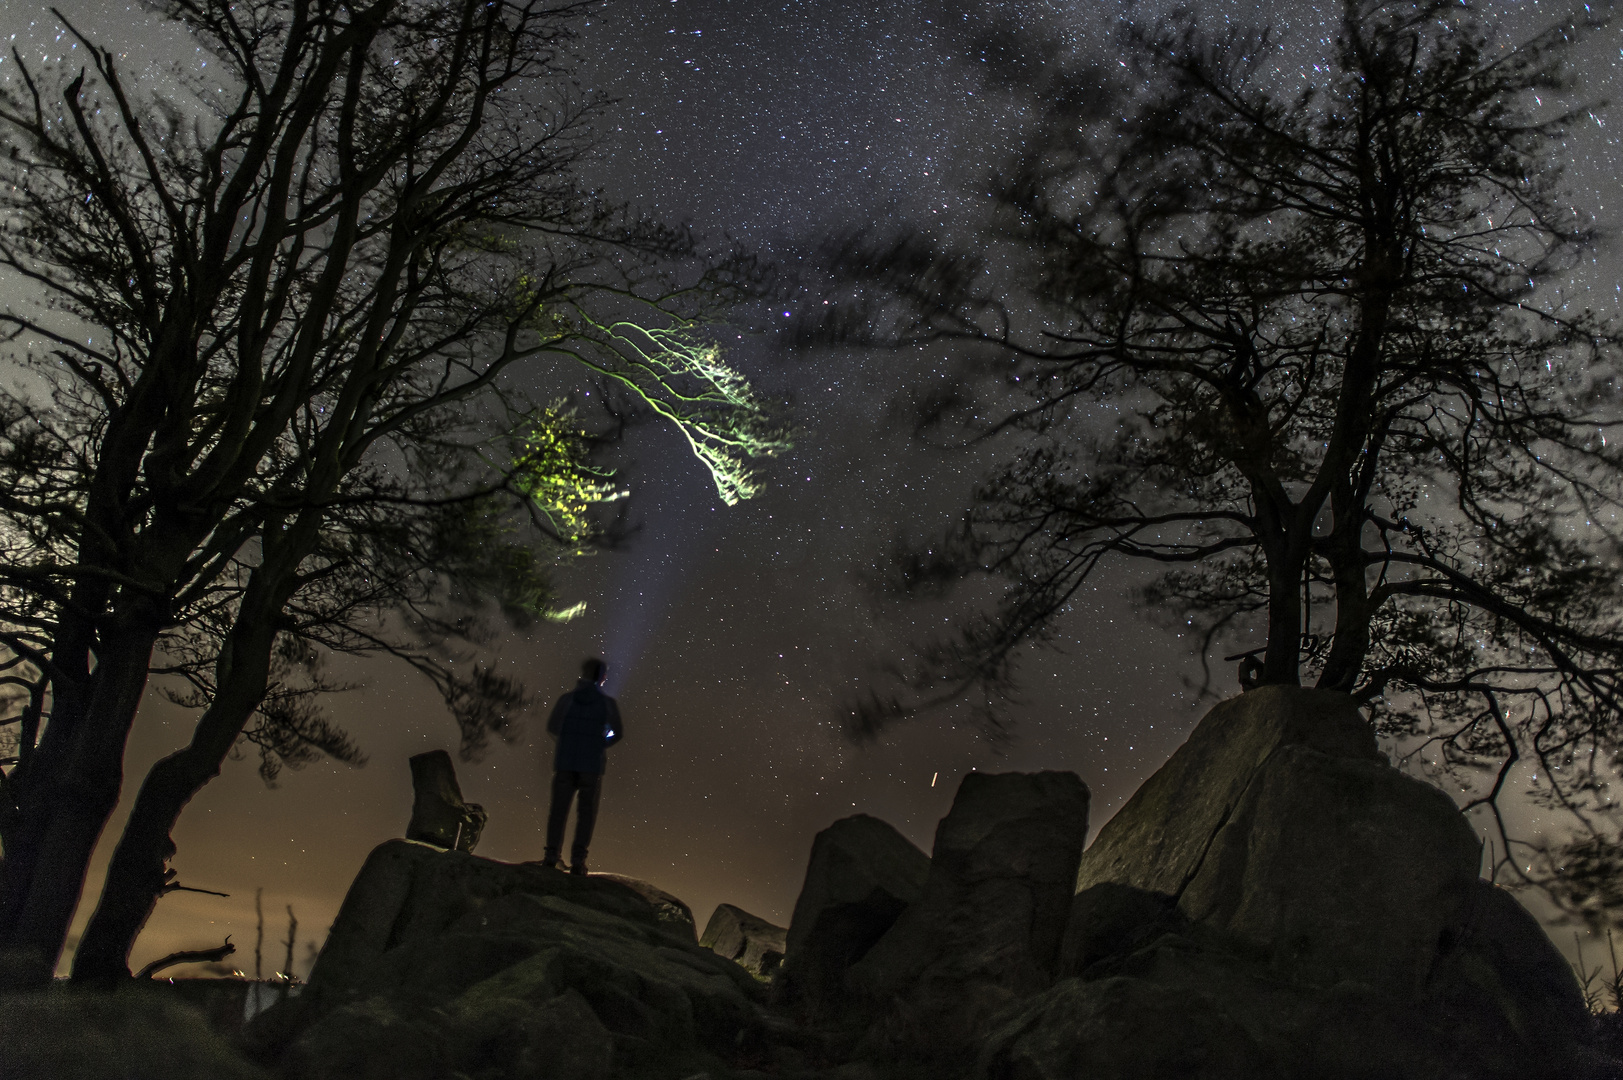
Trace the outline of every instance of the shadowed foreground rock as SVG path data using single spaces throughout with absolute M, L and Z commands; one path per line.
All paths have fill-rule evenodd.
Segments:
M 46 990 L 0 998 L 0 1077 L 4 1080 L 271 1080 L 273 1075 L 242 1059 L 227 1038 L 211 1028 L 202 1012 L 178 1000 L 167 983 L 130 982 L 115 993 L 83 990 L 58 985 Z
M 135 997 L 137 1015 L 86 1013 L 89 1035 L 72 1047 L 100 1057 L 97 1069 L 40 1073 L 89 1080 L 277 1076 L 284 1080 L 1141 1080 L 1623 1080 L 1623 1064 L 1599 1052 L 1571 969 L 1516 898 L 1477 877 L 1477 842 L 1446 794 L 1392 770 L 1348 697 L 1276 686 L 1217 705 L 1176 753 L 1105 826 L 1084 854 L 1088 790 L 1072 773 L 970 774 L 936 832 L 933 860 L 880 820 L 857 814 L 818 833 L 788 931 L 722 904 L 700 942 L 686 904 L 651 884 L 607 874 L 578 878 L 532 864 L 510 865 L 413 841 L 388 841 L 370 854 L 348 894 L 305 993 L 249 1022 L 242 1039 L 259 1066 L 232 1060 L 196 1013 Z M 31 1079 L 49 1058 L 52 1015 L 6 1001 L 0 1015 L 0 1080 Z M 764 971 L 775 944 L 787 952 L 770 994 L 745 965 Z M 177 1067 L 154 1073 L 147 1063 L 173 1038 Z
M 1478 879 L 1479 845 L 1447 795 L 1390 767 L 1376 749 L 1372 732 L 1347 696 L 1270 686 L 1217 705 L 1176 753 L 1103 828 L 1082 859 L 1054 987 L 1007 1012 L 982 1048 L 978 1071 L 988 1077 L 1053 1078 L 1087 1076 L 1466 1078 L 1613 1075 L 1587 1061 L 1580 1044 L 1590 1026 L 1572 972 L 1538 925 L 1512 896 Z M 1183 1003 L 1181 1014 L 1160 1016 L 1166 1001 Z
M 435 1080 L 459 1074 L 492 1080 L 683 1077 L 727 1064 L 758 1045 L 769 1023 L 759 1004 L 764 990 L 742 968 L 693 942 L 691 927 L 667 922 L 639 889 L 602 877 L 577 878 L 538 865 L 501 863 L 398 839 L 375 848 L 349 891 L 304 994 L 250 1025 L 250 1040 L 261 1055 L 277 1063 L 286 1076 L 314 1080 Z
M 1281 1080 L 1285 1074 L 1273 1057 L 1228 1011 L 1213 992 L 1192 987 L 1178 995 L 1142 979 L 1114 977 L 1091 982 L 1069 978 L 1038 998 L 993 1035 L 976 1071 L 997 1080 L 1071 1080 L 1078 1077 L 1088 1080 Z
M 785 952 L 786 930 L 731 904 L 722 904 L 717 906 L 700 940 L 701 945 L 739 964 L 757 978 L 768 979 L 774 975 L 781 964 Z
M 669 930 L 686 939 L 696 939 L 696 925 L 691 909 L 683 900 L 646 881 L 619 874 L 593 872 L 590 877 L 619 884 L 631 889 L 652 905 L 657 919 Z
M 937 828 L 928 879 L 921 897 L 850 971 L 849 986 L 860 996 L 887 1012 L 866 1038 L 876 1051 L 897 1051 L 930 1059 L 953 1058 L 974 1050 L 989 1018 L 1002 1006 L 1047 988 L 1053 979 L 1087 827 L 1089 791 L 1075 774 L 1063 772 L 989 774 L 976 772 L 963 779 L 950 811 Z
M 879 819 L 860 814 L 839 820 L 818 834 L 813 841 L 807 871 L 786 936 L 786 957 L 775 987 L 775 997 L 804 1016 L 823 1017 L 843 1007 L 847 1000 L 845 981 L 848 971 L 890 930 L 905 909 L 922 896 L 931 860 L 893 827 Z

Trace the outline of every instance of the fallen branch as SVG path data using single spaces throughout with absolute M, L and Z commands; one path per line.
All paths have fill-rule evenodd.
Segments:
M 157 972 L 179 964 L 217 961 L 235 952 L 237 948 L 230 942 L 228 934 L 225 942 L 221 946 L 210 949 L 177 951 L 152 962 L 141 969 L 136 975 L 137 979 L 152 978 Z

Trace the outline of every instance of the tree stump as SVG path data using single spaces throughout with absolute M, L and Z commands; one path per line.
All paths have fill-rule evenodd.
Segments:
M 449 754 L 441 749 L 413 756 L 409 759 L 415 794 L 412 816 L 405 838 L 470 853 L 474 850 L 487 819 L 487 814 L 479 804 L 464 803 Z

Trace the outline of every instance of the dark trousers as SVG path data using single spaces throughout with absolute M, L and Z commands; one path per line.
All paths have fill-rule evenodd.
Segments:
M 545 852 L 545 858 L 557 858 L 561 849 L 571 802 L 578 795 L 577 817 L 572 850 L 572 863 L 584 863 L 593 833 L 601 790 L 602 774 L 563 770 L 555 771 L 552 783 Z

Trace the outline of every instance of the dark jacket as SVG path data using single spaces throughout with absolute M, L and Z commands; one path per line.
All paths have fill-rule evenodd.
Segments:
M 603 773 L 606 765 L 606 748 L 623 738 L 624 730 L 616 700 L 604 694 L 598 684 L 582 679 L 575 689 L 559 698 L 547 723 L 547 731 L 556 739 L 554 770 L 590 773 Z

